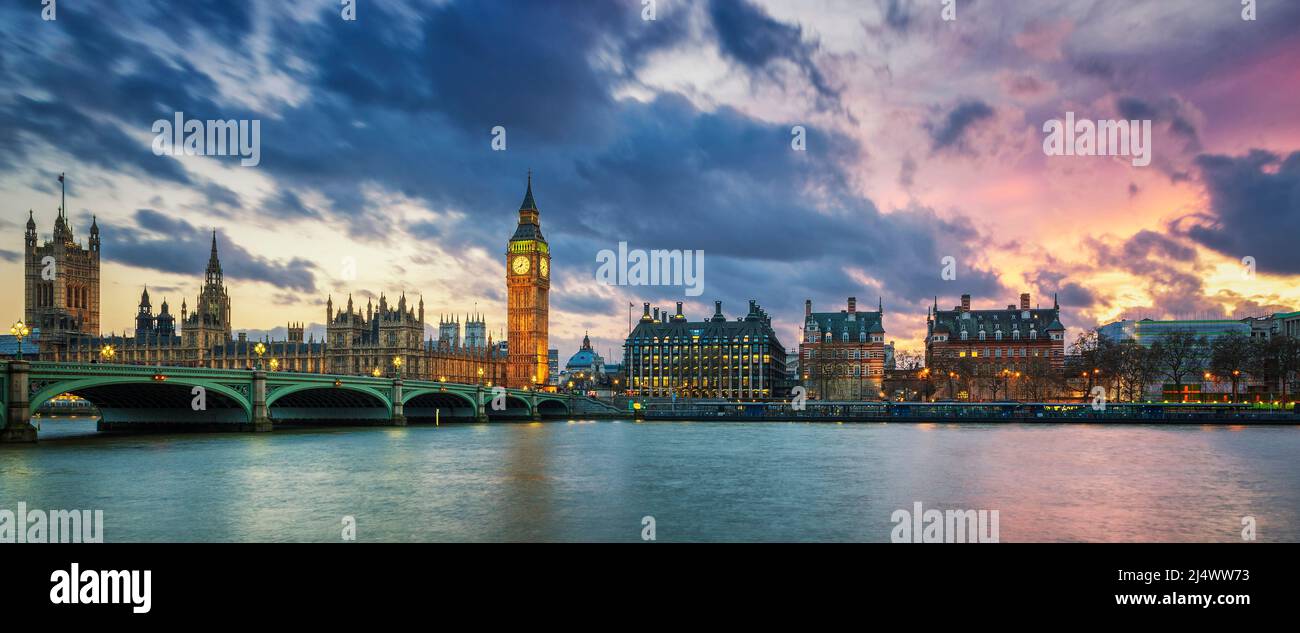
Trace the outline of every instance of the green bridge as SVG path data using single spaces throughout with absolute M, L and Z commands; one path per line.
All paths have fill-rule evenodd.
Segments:
M 0 442 L 33 442 L 37 431 L 31 423 L 32 414 L 49 399 L 68 392 L 93 403 L 101 412 L 101 430 L 225 430 L 270 431 L 275 425 L 344 424 L 406 425 L 408 421 L 517 421 L 618 415 L 620 411 L 612 405 L 584 396 L 389 377 L 375 377 L 176 367 L 48 362 L 6 361 L 3 363 L 0 416 Z

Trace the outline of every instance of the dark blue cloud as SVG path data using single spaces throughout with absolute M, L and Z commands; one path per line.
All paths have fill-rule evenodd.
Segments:
M 1184 144 L 1183 150 L 1187 152 L 1198 152 L 1201 148 L 1199 134 L 1195 125 L 1189 118 L 1182 105 L 1174 99 L 1154 100 L 1127 96 L 1116 99 L 1116 107 L 1122 117 L 1131 120 L 1151 120 L 1155 126 L 1163 124 L 1172 136 L 1182 139 Z
M 1210 208 L 1206 216 L 1187 218 L 1175 225 L 1175 229 L 1181 231 L 1198 243 L 1233 258 L 1254 257 L 1258 272 L 1300 274 L 1300 252 L 1295 237 L 1300 234 L 1300 151 L 1283 157 L 1268 151 L 1255 149 L 1243 156 L 1201 155 L 1195 162 L 1210 200 Z
M 134 215 L 136 226 L 117 226 L 101 223 L 104 260 L 167 273 L 194 276 L 201 275 L 207 264 L 211 243 L 211 232 L 188 222 L 150 209 L 139 209 Z M 283 261 L 276 261 L 252 254 L 219 231 L 218 246 L 223 271 L 227 279 L 265 282 L 278 287 L 308 293 L 316 293 L 315 264 L 298 257 Z
M 818 47 L 816 43 L 806 42 L 801 27 L 784 23 L 774 19 L 761 8 L 746 0 L 712 0 L 709 4 L 709 13 L 713 27 L 717 34 L 719 49 L 729 58 L 738 62 L 750 72 L 772 74 L 775 62 L 784 61 L 794 65 L 806 78 L 816 92 L 820 105 L 836 110 L 841 110 L 839 89 L 833 86 L 813 59 Z
M 972 126 L 981 121 L 992 117 L 994 113 L 993 109 L 984 102 L 977 100 L 968 100 L 958 104 L 943 117 L 941 121 L 926 126 L 932 139 L 932 149 L 938 151 L 950 148 L 965 149 L 964 136 L 967 130 Z

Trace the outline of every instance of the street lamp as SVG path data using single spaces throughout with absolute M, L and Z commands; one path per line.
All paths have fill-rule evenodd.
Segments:
M 15 336 L 18 346 L 17 360 L 22 360 L 23 355 L 22 340 L 30 334 L 30 329 L 24 321 L 19 320 L 10 329 L 11 334 Z
M 114 346 L 109 344 L 104 344 L 99 351 L 99 354 L 102 362 L 111 362 L 114 357 L 116 352 Z
M 262 367 L 262 357 L 266 351 L 266 347 L 262 342 L 258 342 L 254 347 L 253 350 L 257 355 L 258 358 L 257 367 L 260 370 Z
M 280 364 L 277 358 L 272 358 L 269 362 L 270 370 L 274 371 L 278 370 Z
M 394 356 L 392 363 L 395 369 L 395 374 L 400 377 L 401 368 L 403 364 L 402 356 Z
M 371 375 L 374 377 L 378 378 L 381 376 L 382 372 L 380 368 L 376 367 L 372 369 Z

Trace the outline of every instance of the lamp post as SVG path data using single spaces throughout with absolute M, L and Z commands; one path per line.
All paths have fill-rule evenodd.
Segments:
M 111 362 L 115 356 L 116 351 L 113 345 L 109 344 L 104 344 L 99 351 L 101 362 Z
M 266 346 L 261 342 L 259 342 L 254 346 L 253 350 L 256 354 L 258 358 L 256 366 L 258 370 L 262 370 L 262 358 L 266 351 Z
M 395 376 L 400 378 L 403 361 L 401 356 L 396 356 L 392 359 L 392 363 L 395 371 Z
M 30 334 L 30 329 L 24 321 L 19 320 L 10 329 L 11 334 L 15 336 L 18 346 L 17 360 L 21 361 L 23 356 L 22 340 Z

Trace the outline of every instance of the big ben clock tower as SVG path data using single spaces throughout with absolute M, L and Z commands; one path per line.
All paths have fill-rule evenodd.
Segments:
M 550 257 L 549 247 L 540 230 L 539 213 L 531 189 L 531 173 L 529 173 L 527 190 L 519 211 L 519 221 L 515 232 L 509 242 L 506 253 L 506 274 L 508 290 L 508 333 L 507 386 L 513 388 L 533 388 L 544 386 L 548 379 L 548 329 Z

